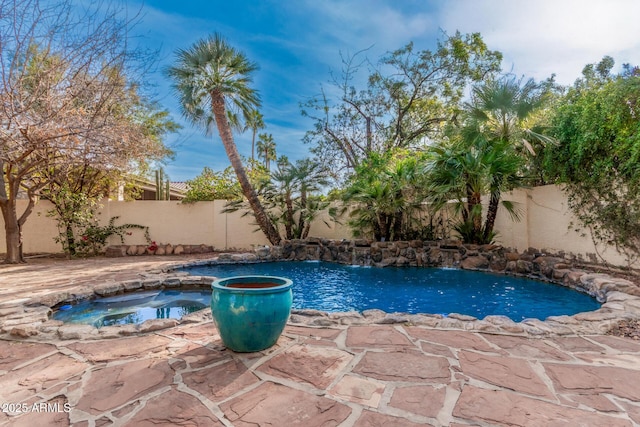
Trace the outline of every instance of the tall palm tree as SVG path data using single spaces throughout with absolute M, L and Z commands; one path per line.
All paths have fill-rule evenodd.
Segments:
M 252 133 L 252 137 L 251 156 L 252 164 L 255 160 L 255 148 L 256 138 L 258 130 L 265 128 L 265 124 L 263 119 L 263 115 L 257 110 L 253 110 L 247 118 L 243 131 L 251 129 Z
M 276 145 L 272 135 L 264 133 L 259 135 L 259 140 L 257 146 L 258 156 L 263 158 L 267 171 L 270 171 L 270 161 L 276 159 Z
M 473 145 L 486 145 L 491 146 L 490 152 L 492 156 L 488 173 L 490 178 L 489 187 L 490 198 L 484 228 L 485 238 L 492 232 L 501 198 L 501 192 L 522 185 L 523 156 L 535 156 L 534 143 L 544 144 L 552 141 L 552 139 L 536 131 L 531 125 L 531 117 L 543 105 L 545 93 L 542 86 L 531 79 L 524 82 L 512 75 L 506 75 L 500 78 L 488 80 L 472 89 L 471 103 L 467 105 L 468 119 L 462 131 L 463 138 Z M 519 151 L 521 155 L 519 159 L 512 150 Z
M 441 207 L 450 200 L 455 200 L 457 209 L 462 215 L 462 223 L 458 225 L 458 231 L 466 239 L 473 243 L 489 243 L 494 235 L 493 229 L 499 206 L 504 206 L 515 219 L 519 215 L 512 202 L 501 200 L 502 193 L 525 185 L 526 156 L 535 155 L 534 142 L 546 143 L 551 140 L 530 128 L 530 119 L 542 105 L 544 93 L 541 86 L 530 80 L 523 82 L 508 75 L 498 79 L 490 79 L 472 89 L 471 102 L 466 105 L 462 123 L 450 136 L 450 145 L 435 147 L 431 150 L 433 157 L 429 167 L 433 203 Z M 484 193 L 490 195 L 485 221 L 482 225 L 481 197 Z
M 215 124 L 230 162 L 236 174 L 243 193 L 252 209 L 257 223 L 270 242 L 275 245 L 279 244 L 281 239 L 277 230 L 268 216 L 249 180 L 237 150 L 228 116 L 228 108 L 237 111 L 246 119 L 261 103 L 256 91 L 249 86 L 252 81 L 251 73 L 258 68 L 256 64 L 249 61 L 244 54 L 233 48 L 218 34 L 197 41 L 189 49 L 179 49 L 176 53 L 177 58 L 173 66 L 167 69 L 168 76 L 173 79 L 173 87 L 179 99 L 183 115 L 195 125 L 203 127 L 208 135 Z

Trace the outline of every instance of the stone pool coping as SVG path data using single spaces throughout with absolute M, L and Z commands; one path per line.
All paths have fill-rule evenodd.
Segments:
M 598 310 L 571 315 L 553 316 L 544 320 L 532 319 L 516 322 L 505 316 L 488 316 L 482 319 L 462 314 L 453 313 L 446 316 L 435 314 L 386 313 L 380 310 L 366 310 L 362 312 L 350 312 L 328 313 L 315 310 L 293 310 L 289 321 L 290 325 L 317 327 L 345 327 L 353 325 L 400 324 L 490 333 L 505 333 L 533 337 L 605 334 L 622 319 L 640 319 L 640 296 L 635 295 L 640 289 L 634 282 L 602 273 L 595 273 L 583 270 L 572 269 L 565 274 L 562 284 L 582 290 L 599 299 L 603 304 Z M 52 308 L 61 303 L 68 303 L 93 298 L 110 296 L 129 291 L 183 287 L 209 287 L 213 277 L 203 276 L 192 276 L 177 270 L 186 267 L 222 263 L 261 262 L 260 258 L 255 253 L 225 254 L 214 258 L 170 265 L 160 270 L 150 271 L 141 278 L 94 285 L 80 285 L 40 296 L 20 298 L 0 301 L 0 337 L 25 339 L 38 341 L 116 338 L 153 332 L 182 324 L 206 322 L 211 321 L 211 313 L 207 308 L 179 319 L 152 319 L 138 325 L 122 325 L 97 328 L 90 325 L 74 325 L 51 319 Z

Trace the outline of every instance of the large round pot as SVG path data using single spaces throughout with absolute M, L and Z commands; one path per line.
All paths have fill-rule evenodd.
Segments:
M 292 281 L 286 278 L 270 276 L 238 276 L 215 280 L 212 285 L 211 311 L 224 345 L 235 352 L 254 352 L 266 349 L 275 344 L 282 332 L 290 315 L 292 300 Z

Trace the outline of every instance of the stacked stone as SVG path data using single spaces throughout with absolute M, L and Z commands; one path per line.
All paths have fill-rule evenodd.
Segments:
M 105 255 L 107 257 L 118 257 L 144 255 L 184 255 L 209 253 L 214 252 L 214 248 L 212 246 L 203 244 L 195 245 L 187 245 L 179 244 L 175 245 L 169 244 L 154 245 L 156 246 L 144 245 L 113 245 L 106 248 Z
M 615 279 L 616 284 L 611 284 L 609 275 L 607 280 L 590 276 L 586 270 L 593 270 L 596 266 L 587 264 L 580 256 L 562 253 L 552 254 L 531 247 L 520 254 L 516 250 L 492 244 L 482 245 L 463 244 L 458 240 L 424 241 L 420 240 L 385 242 L 371 242 L 364 239 L 338 240 L 311 238 L 306 240 L 286 240 L 278 247 L 269 248 L 263 247 L 256 250 L 256 255 L 259 260 L 319 260 L 354 265 L 382 267 L 394 266 L 431 267 L 452 267 L 470 270 L 487 271 L 532 278 L 562 284 L 571 288 L 583 290 L 604 302 L 606 292 L 614 287 L 628 294 L 640 296 L 640 289 L 632 283 L 623 279 Z

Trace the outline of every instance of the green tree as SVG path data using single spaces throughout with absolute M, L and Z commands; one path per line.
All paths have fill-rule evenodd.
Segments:
M 204 167 L 203 171 L 193 179 L 187 181 L 188 188 L 183 203 L 191 203 L 199 201 L 228 200 L 232 200 L 241 197 L 242 193 L 232 168 L 228 167 L 223 171 L 217 172 L 208 167 Z
M 203 171 L 193 179 L 187 181 L 188 188 L 183 203 L 191 203 L 201 201 L 226 200 L 237 200 L 242 199 L 242 192 L 233 168 L 230 166 L 221 171 L 215 171 L 208 167 L 204 167 Z M 256 164 L 248 170 L 249 179 L 256 188 L 268 175 L 267 171 L 261 166 Z
M 215 123 L 230 162 L 236 174 L 243 194 L 251 207 L 257 223 L 271 244 L 278 245 L 281 239 L 277 230 L 267 214 L 254 188 L 250 182 L 237 150 L 227 113 L 227 106 L 238 110 L 245 120 L 260 105 L 259 94 L 249 85 L 252 81 L 251 74 L 257 69 L 257 65 L 249 61 L 244 54 L 232 47 L 218 33 L 207 38 L 196 41 L 189 49 L 181 49 L 177 51 L 177 57 L 174 65 L 168 68 L 167 73 L 173 81 L 173 87 L 178 95 L 183 115 L 195 125 L 203 127 L 208 134 Z
M 583 75 L 568 91 L 555 111 L 552 122 L 553 135 L 558 141 L 557 145 L 548 147 L 545 153 L 545 162 L 547 174 L 558 183 L 566 185 L 569 197 L 569 205 L 580 222 L 581 227 L 590 231 L 595 241 L 613 245 L 631 261 L 637 258 L 640 253 L 640 155 L 640 69 L 626 64 L 620 74 L 612 74 L 613 58 L 605 57 L 600 63 L 584 66 Z
M 328 184 L 328 172 L 320 164 L 309 159 L 298 160 L 293 165 L 284 155 L 277 160 L 277 169 L 264 176 L 258 186 L 260 196 L 268 210 L 271 220 L 282 227 L 285 239 L 303 239 L 308 237 L 312 223 L 317 217 L 319 213 L 329 207 L 329 202 L 319 194 L 322 188 Z M 243 200 L 235 200 L 226 205 L 224 212 L 234 212 L 239 210 L 248 211 Z
M 83 245 L 82 238 L 77 234 L 81 233 L 92 224 L 95 218 L 95 212 L 98 203 L 96 193 L 106 194 L 108 187 L 108 182 L 98 183 L 94 176 L 90 181 L 97 184 L 97 188 L 86 188 L 85 181 L 79 177 L 67 181 L 54 183 L 55 190 L 48 194 L 43 194 L 55 207 L 46 214 L 57 219 L 58 235 L 55 240 L 62 245 L 63 251 L 70 257 L 76 256 Z M 100 172 L 88 170 L 81 173 L 87 175 Z
M 271 175 L 264 188 L 263 195 L 276 218 L 276 222 L 283 225 L 287 239 L 304 239 L 308 237 L 311 225 L 321 211 L 327 208 L 329 204 L 319 193 L 324 185 L 328 185 L 327 172 L 320 164 L 309 159 L 298 160 L 295 164 L 290 163 L 284 156 L 278 160 L 278 168 Z
M 528 159 L 536 154 L 536 147 L 542 147 L 553 139 L 541 133 L 539 113 L 543 108 L 551 86 L 549 81 L 544 84 L 537 84 L 531 79 L 524 81 L 509 74 L 498 78 L 490 77 L 472 88 L 470 102 L 466 103 L 460 115 L 460 122 L 448 127 L 446 140 L 431 148 L 431 160 L 427 168 L 430 184 L 430 198 L 436 209 L 445 208 L 452 200 L 461 220 L 455 227 L 465 242 L 473 243 L 490 243 L 495 236 L 494 225 L 499 207 L 503 205 L 513 218 L 518 219 L 516 207 L 509 201 L 502 200 L 502 193 L 526 185 L 529 170 Z M 481 197 L 487 193 L 489 197 L 485 220 L 483 225 Z
M 342 195 L 342 199 L 349 212 L 349 223 L 356 236 L 372 236 L 377 241 L 403 240 L 417 237 L 421 234 L 418 229 L 421 225 L 424 208 L 422 204 L 425 198 L 421 156 L 411 155 L 404 152 L 382 154 L 371 154 L 367 162 L 357 167 Z
M 520 174 L 525 160 L 516 152 L 512 146 L 502 141 L 490 143 L 484 140 L 474 140 L 472 146 L 462 138 L 448 144 L 441 144 L 430 149 L 431 158 L 426 167 L 427 177 L 429 184 L 429 199 L 435 210 L 440 210 L 452 204 L 455 212 L 461 219 L 454 227 L 465 242 L 480 244 L 492 242 L 495 236 L 492 219 L 488 218 L 482 224 L 482 208 L 481 199 L 484 194 L 490 194 L 490 203 L 498 201 L 514 218 L 518 218 L 517 211 L 513 203 L 499 198 L 500 192 L 519 186 L 522 181 Z
M 456 215 L 460 215 L 461 221 L 458 227 L 464 227 L 469 230 L 464 233 L 460 233 L 466 242 L 475 242 L 481 240 L 484 233 L 481 229 L 482 213 L 481 197 L 486 188 L 485 183 L 486 169 L 482 151 L 465 146 L 457 139 L 454 143 L 436 145 L 429 150 L 430 158 L 425 169 L 428 177 L 429 189 L 429 200 L 437 212 L 453 203 Z
M 139 83 L 144 79 L 142 68 L 149 65 L 153 58 L 141 50 L 132 50 L 128 38 L 132 22 L 121 19 L 121 11 L 111 2 L 91 3 L 85 11 L 95 25 L 89 25 L 71 9 L 72 5 L 67 1 L 10 0 L 0 2 L 0 62 L 0 120 L 3 130 L 0 139 L 0 209 L 4 218 L 7 252 L 5 263 L 24 263 L 22 229 L 43 191 L 57 175 L 87 164 L 104 169 L 130 171 L 132 166 L 151 156 L 160 155 L 163 150 L 146 132 L 144 125 L 131 119 L 129 108 L 134 105 Z M 19 213 L 17 199 L 25 194 L 28 201 L 24 210 Z
M 543 134 L 532 117 L 543 107 L 546 95 L 545 86 L 538 84 L 532 79 L 524 81 L 512 75 L 506 75 L 496 79 L 489 79 L 472 89 L 471 101 L 466 107 L 461 133 L 468 146 L 484 152 L 488 185 L 489 202 L 483 229 L 483 240 L 490 240 L 501 199 L 502 192 L 524 185 L 524 158 L 536 155 L 534 145 L 545 144 L 553 140 Z
M 340 94 L 337 99 L 331 99 L 323 89 L 322 96 L 303 104 L 303 115 L 314 119 L 314 128 L 306 134 L 304 142 L 313 144 L 312 151 L 335 171 L 343 170 L 347 175 L 374 153 L 381 154 L 393 149 L 423 147 L 428 139 L 438 132 L 442 124 L 455 118 L 458 113 L 460 100 L 468 83 L 482 80 L 487 74 L 498 72 L 502 56 L 499 52 L 489 50 L 478 33 L 464 35 L 457 33 L 439 42 L 435 51 L 425 50 L 417 51 L 412 43 L 381 57 L 377 69 L 369 70 L 366 86 L 359 88 L 354 85 L 364 64 L 370 64 L 366 59 L 358 62 L 358 55 L 344 59 L 343 74 L 334 80 L 331 92 Z

